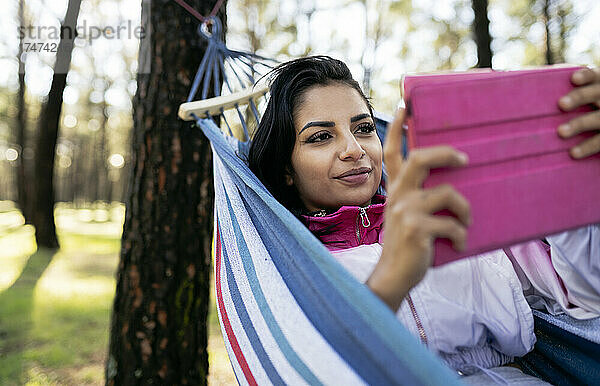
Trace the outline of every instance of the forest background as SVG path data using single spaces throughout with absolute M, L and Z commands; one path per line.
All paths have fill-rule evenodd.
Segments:
M 137 74 L 145 71 L 138 66 L 139 36 L 119 36 L 75 37 L 63 84 L 55 83 L 57 54 L 50 49 L 24 49 L 24 43 L 58 43 L 47 32 L 68 22 L 71 0 L 4 0 L 0 16 L 0 221 L 0 384 L 19 384 L 28 382 L 74 384 L 103 382 L 111 304 L 115 293 L 114 273 L 118 266 L 125 209 L 131 191 L 133 167 L 134 96 L 138 90 Z M 345 61 L 379 112 L 391 114 L 400 100 L 400 77 L 406 73 L 442 70 L 465 70 L 482 64 L 474 32 L 475 4 L 487 4 L 492 68 L 501 70 L 560 62 L 600 66 L 600 3 L 594 0 L 504 0 L 476 1 L 344 0 L 306 1 L 228 0 L 223 7 L 227 18 L 227 46 L 252 52 L 281 61 L 310 54 L 327 54 Z M 80 0 L 73 16 L 78 25 L 97 26 L 142 25 L 142 0 Z M 32 202 L 37 195 L 54 196 L 53 219 L 61 248 L 57 250 L 36 250 L 35 230 L 27 216 L 27 195 Z M 233 381 L 213 314 L 209 346 L 212 383 Z M 36 160 L 53 159 L 45 164 L 54 172 L 53 191 L 32 192 L 31 181 L 36 181 Z M 42 127 L 49 119 L 44 109 L 54 102 L 59 104 L 56 143 L 44 140 Z M 48 26 L 45 36 L 26 36 L 20 41 L 19 28 Z M 178 39 L 177 29 L 168 33 Z
M 377 111 L 391 113 L 400 99 L 400 79 L 403 73 L 448 69 L 464 70 L 477 65 L 477 47 L 471 31 L 474 15 L 471 2 L 463 0 L 423 1 L 349 0 L 303 1 L 229 0 L 227 4 L 228 25 L 227 42 L 230 47 L 252 51 L 281 61 L 308 54 L 326 54 L 345 60 L 372 100 Z M 63 93 L 63 105 L 56 151 L 56 201 L 78 203 L 124 201 L 131 160 L 132 98 L 136 90 L 138 38 L 110 39 L 100 37 L 90 42 L 76 38 L 67 83 Z M 551 51 L 552 62 L 596 65 L 600 64 L 600 29 L 595 22 L 600 19 L 600 4 L 592 0 L 573 1 L 557 0 L 491 0 L 488 5 L 493 69 L 513 69 L 547 63 L 547 51 Z M 25 113 L 26 144 L 19 143 L 16 130 L 19 113 L 19 41 L 17 31 L 19 24 L 19 0 L 6 0 L 0 15 L 0 174 L 0 200 L 17 201 L 17 170 L 21 158 L 33 160 L 35 134 L 41 104 L 47 100 L 52 79 L 55 54 L 51 52 L 28 52 L 24 54 Z M 117 26 L 128 20 L 135 25 L 140 24 L 141 4 L 140 0 L 82 0 L 78 24 Z M 27 0 L 25 4 L 23 25 L 59 27 L 66 11 L 67 1 Z

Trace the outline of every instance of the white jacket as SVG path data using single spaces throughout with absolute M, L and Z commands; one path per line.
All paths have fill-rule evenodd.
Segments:
M 429 269 L 423 280 L 411 290 L 397 312 L 397 316 L 404 326 L 453 368 L 468 375 L 479 367 L 490 368 L 510 362 L 514 356 L 522 356 L 532 349 L 536 339 L 533 330 L 533 319 L 530 307 L 544 309 L 553 314 L 566 313 L 581 320 L 600 316 L 600 223 L 547 237 L 550 247 L 546 248 L 537 240 L 501 250 L 497 250 Z M 358 280 L 364 283 L 371 274 L 383 250 L 380 243 L 332 251 L 333 256 Z
M 406 328 L 448 363 L 450 367 L 465 374 L 473 373 L 480 367 L 488 368 L 502 365 L 512 361 L 513 356 L 522 356 L 531 350 L 536 340 L 533 329 L 533 316 L 523 294 L 520 283 L 510 261 L 501 249 L 438 267 L 430 268 L 422 281 L 412 289 L 399 308 L 397 316 Z M 333 256 L 359 281 L 366 282 L 381 255 L 382 245 L 377 243 L 332 252 Z

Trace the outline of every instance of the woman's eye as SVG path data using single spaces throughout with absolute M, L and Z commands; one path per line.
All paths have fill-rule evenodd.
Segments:
M 312 143 L 316 142 L 320 142 L 328 139 L 332 137 L 331 136 L 329 133 L 325 132 L 320 132 L 322 133 L 317 133 L 311 136 L 307 141 L 307 142 Z
M 369 134 L 375 131 L 375 125 L 374 125 L 371 123 L 365 123 L 360 125 L 356 128 L 356 132 L 358 133 L 365 134 Z

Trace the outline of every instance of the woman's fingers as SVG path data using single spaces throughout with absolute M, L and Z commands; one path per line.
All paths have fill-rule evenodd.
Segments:
M 457 216 L 460 222 L 465 226 L 469 226 L 471 223 L 471 214 L 470 205 L 466 198 L 451 186 L 449 185 L 440 185 L 433 188 L 421 191 L 421 205 L 424 211 L 430 214 L 444 210 L 448 210 Z
M 578 159 L 587 157 L 596 154 L 600 153 L 600 133 L 592 137 L 587 139 L 576 146 L 570 149 L 570 153 L 572 157 Z
M 436 238 L 445 238 L 450 240 L 457 251 L 461 251 L 466 248 L 467 238 L 467 230 L 459 221 L 452 217 L 446 216 L 427 216 L 422 220 L 424 229 L 431 238 L 431 242 Z
M 593 68 L 584 68 L 574 72 L 571 78 L 572 84 L 579 86 L 594 82 L 595 81 L 600 81 L 600 68 L 591 69 Z
M 572 75 L 572 80 L 575 85 L 579 86 L 564 96 L 559 101 L 559 107 L 565 111 L 569 111 L 587 104 L 594 104 L 600 108 L 600 68 L 596 68 L 594 69 L 583 69 L 576 72 Z
M 565 138 L 569 138 L 584 132 L 596 132 L 596 135 L 578 144 L 570 149 L 570 153 L 572 157 L 577 159 L 587 157 L 594 154 L 600 153 L 600 111 L 593 111 L 577 117 L 558 127 L 558 132 L 561 137 Z M 584 69 L 575 72 L 572 77 L 572 82 L 578 87 L 559 100 L 559 105 L 563 110 L 568 111 L 587 104 L 594 104 L 600 108 L 600 68 Z
M 385 162 L 388 175 L 394 177 L 396 176 L 402 163 L 402 147 L 403 143 L 402 132 L 402 128 L 405 117 L 405 109 L 399 109 L 397 112 L 395 117 L 388 127 L 385 141 L 383 149 Z
M 564 138 L 568 138 L 586 132 L 599 132 L 595 136 L 591 137 L 575 146 L 570 149 L 570 153 L 573 158 L 580 159 L 595 154 L 600 153 L 600 109 L 580 116 L 558 127 L 559 135 Z
M 468 156 L 464 153 L 460 152 L 449 146 L 437 146 L 435 147 L 424 148 L 413 150 L 410 154 L 408 160 L 405 164 L 405 168 L 402 181 L 404 189 L 415 189 L 420 188 L 428 175 L 431 169 L 445 167 L 458 167 L 466 165 L 468 161 Z
M 560 136 L 564 138 L 569 138 L 578 134 L 588 131 L 596 130 L 600 130 L 600 110 L 585 114 L 573 119 L 566 123 L 559 126 L 558 131 Z

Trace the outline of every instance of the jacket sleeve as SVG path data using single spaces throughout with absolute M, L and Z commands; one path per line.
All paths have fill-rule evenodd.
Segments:
M 547 237 L 551 247 L 551 260 L 556 271 L 561 278 L 567 291 L 568 300 L 573 304 L 600 316 L 600 224 L 595 224 Z
M 535 342 L 532 313 L 524 297 L 520 283 L 510 261 L 501 249 L 430 269 L 424 280 L 411 291 L 414 300 L 422 314 L 423 322 L 430 335 L 430 347 L 438 352 L 450 366 L 465 373 L 477 366 L 482 366 L 488 368 L 505 364 L 515 356 L 522 356 L 531 350 Z

